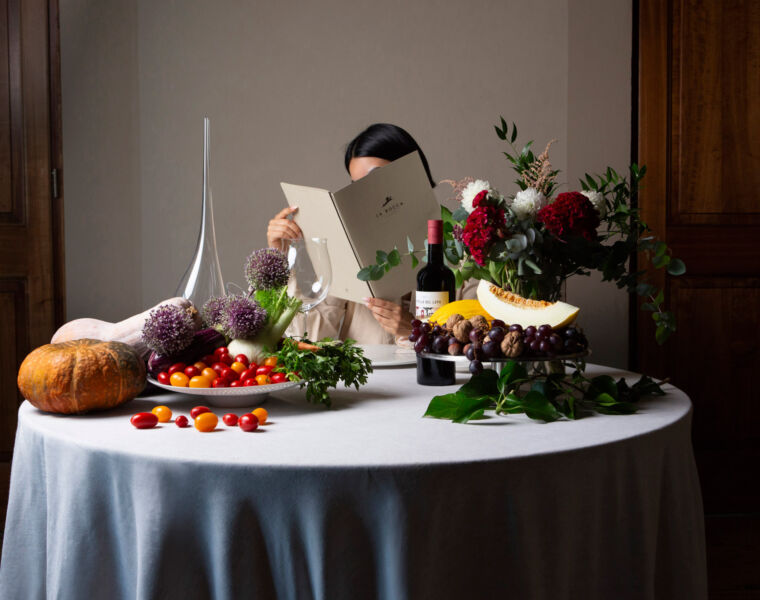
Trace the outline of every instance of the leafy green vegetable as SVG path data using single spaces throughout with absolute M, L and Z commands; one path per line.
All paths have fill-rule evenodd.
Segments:
M 363 355 L 363 350 L 356 345 L 354 340 L 343 341 L 326 338 L 318 342 L 303 341 L 317 346 L 319 351 L 298 349 L 298 341 L 286 338 L 277 354 L 278 366 L 273 370 L 288 373 L 292 380 L 301 380 L 306 389 L 306 397 L 309 402 L 332 405 L 328 389 L 337 387 L 339 382 L 343 382 L 345 386 L 358 388 L 367 382 L 368 374 L 372 372 L 371 361 Z M 297 371 L 299 375 L 293 375 Z

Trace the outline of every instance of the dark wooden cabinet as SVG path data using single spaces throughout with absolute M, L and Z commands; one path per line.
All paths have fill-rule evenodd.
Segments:
M 760 518 L 760 487 L 757 483 L 760 431 L 754 418 L 760 401 L 760 340 L 760 78 L 760 3 L 750 0 L 642 0 L 638 3 L 639 51 L 638 161 L 647 165 L 648 173 L 639 199 L 643 218 L 687 265 L 687 274 L 677 278 L 658 276 L 677 319 L 678 331 L 664 347 L 655 346 L 648 316 L 639 316 L 637 347 L 638 368 L 645 372 L 668 377 L 691 396 L 694 406 L 693 439 L 706 513 L 710 591 L 713 598 L 760 598 L 760 542 L 756 535 Z

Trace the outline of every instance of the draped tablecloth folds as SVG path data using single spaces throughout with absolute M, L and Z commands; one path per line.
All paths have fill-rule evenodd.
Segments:
M 687 395 L 669 385 L 665 397 L 641 401 L 640 413 L 624 416 L 592 416 L 572 422 L 536 423 L 522 416 L 492 418 L 464 425 L 421 417 L 432 395 L 456 389 L 417 387 L 414 369 L 378 369 L 363 389 L 334 391 L 332 410 L 306 404 L 301 390 L 285 392 L 268 400 L 271 424 L 251 434 L 222 425 L 209 435 L 168 423 L 151 430 L 134 430 L 129 415 L 165 403 L 177 414 L 189 414 L 193 400 L 170 392 L 139 398 L 116 410 L 73 418 L 42 413 L 25 402 L 20 408 L 0 573 L 0 599 L 174 599 L 419 599 L 472 598 L 697 599 L 706 597 L 705 548 L 701 498 L 690 439 L 691 405 Z M 633 375 L 590 365 L 588 374 Z

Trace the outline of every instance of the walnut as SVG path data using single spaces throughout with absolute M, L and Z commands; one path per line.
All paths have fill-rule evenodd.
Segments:
M 484 316 L 480 315 L 475 315 L 469 319 L 469 322 L 484 335 L 488 332 L 490 328 L 488 323 Z
M 524 346 L 521 332 L 516 331 L 512 331 L 507 333 L 501 343 L 501 349 L 506 358 L 514 358 L 518 357 L 523 353 Z
M 453 328 L 453 334 L 456 339 L 460 342 L 465 344 L 469 342 L 469 335 L 473 327 L 472 323 L 469 321 L 463 319 L 456 323 Z
M 450 316 L 446 322 L 445 329 L 452 331 L 457 323 L 465 319 L 461 314 L 455 313 Z

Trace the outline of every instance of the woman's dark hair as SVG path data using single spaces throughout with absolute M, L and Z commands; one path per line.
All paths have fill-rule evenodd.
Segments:
M 375 157 L 390 161 L 393 161 L 415 151 L 418 152 L 432 188 L 435 186 L 426 157 L 419 145 L 409 133 L 396 125 L 384 123 L 376 123 L 368 127 L 348 143 L 345 153 L 345 167 L 348 172 L 351 159 L 357 157 Z

